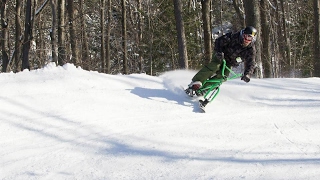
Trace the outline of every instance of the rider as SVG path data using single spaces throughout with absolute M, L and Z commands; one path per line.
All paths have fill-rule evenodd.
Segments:
M 204 93 L 197 93 L 197 91 L 202 85 L 204 81 L 211 77 L 218 79 L 225 78 L 221 76 L 222 65 L 222 61 L 224 58 L 226 62 L 226 66 L 230 68 L 234 66 L 237 67 L 242 62 L 244 62 L 245 67 L 243 75 L 240 79 L 248 83 L 250 80 L 250 75 L 253 73 L 255 64 L 255 55 L 256 51 L 253 43 L 255 42 L 257 30 L 251 26 L 247 26 L 247 27 L 235 33 L 230 32 L 216 39 L 215 44 L 215 53 L 211 62 L 203 67 L 192 79 L 192 82 L 188 86 L 193 92 L 194 90 L 199 97 Z M 229 76 L 229 71 L 225 71 L 225 76 Z M 206 83 L 205 86 L 210 85 L 209 83 Z

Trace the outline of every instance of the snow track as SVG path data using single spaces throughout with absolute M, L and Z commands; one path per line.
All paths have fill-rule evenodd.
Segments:
M 188 85 L 195 72 L 182 70 L 167 72 L 158 77 L 154 77 L 142 74 L 122 75 L 109 75 L 85 71 L 70 64 L 59 68 L 51 64 L 45 68 L 34 71 L 25 71 L 17 74 L 9 73 L 0 73 L 0 99 L 1 103 L 0 114 L 0 180 L 59 179 L 140 179 L 294 179 L 318 179 L 320 175 L 320 121 L 319 117 L 320 95 L 320 82 L 318 78 L 296 79 L 253 79 L 247 84 L 237 79 L 224 83 L 219 94 L 214 101 L 207 105 L 205 114 L 196 112 L 198 100 L 184 97 L 181 87 Z

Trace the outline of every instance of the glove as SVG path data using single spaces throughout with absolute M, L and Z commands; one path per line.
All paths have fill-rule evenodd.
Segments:
M 216 55 L 214 56 L 218 57 L 216 58 L 220 60 L 224 59 L 224 53 L 222 52 L 216 52 Z
M 242 80 L 247 83 L 250 81 L 250 77 L 248 75 L 244 75 L 241 77 L 241 81 Z

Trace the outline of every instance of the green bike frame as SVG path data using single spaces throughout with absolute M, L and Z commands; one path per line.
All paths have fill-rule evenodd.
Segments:
M 196 91 L 203 91 L 207 93 L 204 96 L 205 101 L 210 102 L 219 94 L 220 90 L 220 85 L 224 82 L 228 80 L 230 80 L 238 78 L 242 76 L 242 74 L 237 74 L 228 67 L 226 66 L 226 62 L 223 58 L 222 67 L 222 77 L 224 78 L 218 79 L 208 79 L 203 83 L 202 87 L 198 90 Z M 232 75 L 231 77 L 227 77 L 225 74 L 225 70 L 228 70 Z M 213 84 L 211 85 L 206 87 L 205 84 L 208 83 Z

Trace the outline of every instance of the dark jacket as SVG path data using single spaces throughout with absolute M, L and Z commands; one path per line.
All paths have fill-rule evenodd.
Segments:
M 250 74 L 249 75 L 253 73 L 255 65 L 255 57 L 256 51 L 254 46 L 252 42 L 246 47 L 242 46 L 242 38 L 240 38 L 240 32 L 235 33 L 233 34 L 230 32 L 218 38 L 215 42 L 215 46 L 214 50 L 218 53 L 219 52 L 223 52 L 227 64 L 231 66 L 237 66 L 241 63 L 236 61 L 236 57 L 240 57 L 245 66 L 244 75 Z

